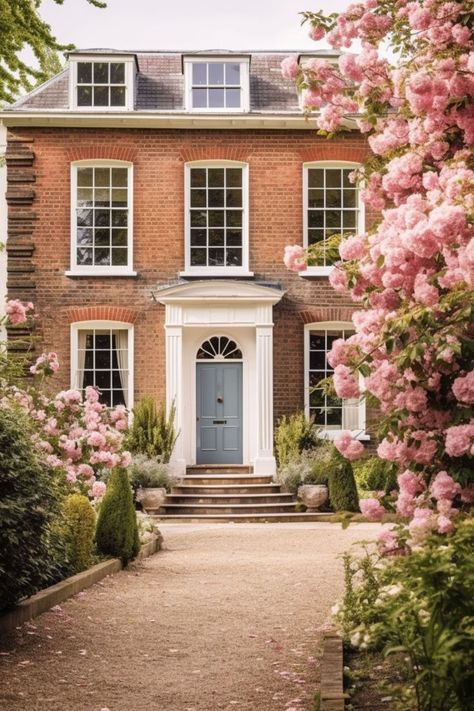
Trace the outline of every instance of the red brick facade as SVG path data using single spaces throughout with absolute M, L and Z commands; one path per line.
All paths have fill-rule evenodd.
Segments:
M 21 262 L 21 244 L 25 239 L 25 230 L 10 231 L 10 295 L 34 300 L 38 314 L 37 330 L 42 348 L 57 350 L 62 365 L 60 378 L 62 386 L 69 386 L 70 322 L 97 319 L 113 319 L 135 324 L 135 398 L 146 392 L 162 399 L 165 386 L 164 307 L 153 300 L 157 287 L 175 279 L 184 266 L 184 165 L 188 160 L 225 159 L 244 161 L 249 164 L 250 268 L 256 279 L 280 283 L 287 292 L 274 311 L 274 402 L 275 416 L 294 411 L 303 405 L 303 329 L 305 323 L 322 320 L 349 320 L 352 306 L 335 294 L 325 277 L 307 279 L 288 272 L 283 265 L 282 256 L 285 244 L 302 243 L 302 166 L 305 161 L 326 160 L 362 161 L 366 149 L 363 139 L 355 134 L 329 142 L 309 130 L 245 130 L 24 128 L 10 132 L 10 138 L 23 137 L 35 155 L 32 165 L 35 181 L 31 182 L 31 165 L 22 189 L 35 192 L 31 203 L 34 251 L 31 261 L 35 270 L 19 279 L 14 265 Z M 134 167 L 134 267 L 137 277 L 69 277 L 64 274 L 70 267 L 70 161 L 95 158 L 119 159 L 132 162 Z M 18 225 L 23 207 L 17 202 L 10 202 L 10 225 Z M 18 164 L 10 163 L 9 190 L 20 184 Z M 9 148 L 11 156 L 18 142 L 12 141 Z

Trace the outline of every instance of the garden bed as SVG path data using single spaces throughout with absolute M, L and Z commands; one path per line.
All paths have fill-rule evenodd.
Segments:
M 107 576 L 122 570 L 122 563 L 117 557 L 108 560 L 101 562 L 82 572 L 67 578 L 41 591 L 21 602 L 13 608 L 0 616 L 0 633 L 10 632 L 23 623 L 34 618 L 58 604 L 98 582 Z M 142 546 L 135 561 L 140 561 L 160 550 L 162 543 L 162 536 L 159 534 Z
M 393 655 L 386 659 L 380 654 L 359 652 L 345 654 L 345 660 L 349 670 L 346 675 L 349 684 L 348 690 L 350 697 L 350 703 L 348 707 L 352 711 L 387 711 L 393 707 L 397 694 L 397 690 L 403 686 L 405 666 L 401 655 Z

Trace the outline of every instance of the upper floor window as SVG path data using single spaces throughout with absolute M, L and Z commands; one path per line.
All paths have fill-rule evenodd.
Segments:
M 248 74 L 248 58 L 212 58 L 190 57 L 184 59 L 186 92 L 186 107 L 188 111 L 233 112 L 239 112 L 248 111 L 249 103 Z
M 204 273 L 217 275 L 248 274 L 248 165 L 229 161 L 191 163 L 186 166 L 186 214 L 185 218 L 186 232 L 186 273 Z
M 133 108 L 133 94 L 134 62 L 133 57 L 121 58 L 99 56 L 93 58 L 89 57 L 71 58 L 71 107 L 79 109 L 106 109 L 117 110 Z
M 315 425 L 329 434 L 342 430 L 349 430 L 359 434 L 364 433 L 365 427 L 365 403 L 361 398 L 342 399 L 335 396 L 326 395 L 318 388 L 319 382 L 333 375 L 333 369 L 328 362 L 327 355 L 336 339 L 349 337 L 354 332 L 352 323 L 328 322 L 310 324 L 305 327 L 305 408 L 308 416 L 314 416 Z
M 129 273 L 132 268 L 132 168 L 130 164 L 119 161 L 82 161 L 72 165 L 71 185 L 72 241 L 71 269 L 72 273 L 110 273 L 114 274 Z
M 363 208 L 357 187 L 349 179 L 350 173 L 356 168 L 357 164 L 338 162 L 321 162 L 305 164 L 303 185 L 304 195 L 304 246 L 323 243 L 333 235 L 340 234 L 344 237 L 364 229 L 364 221 Z M 334 261 L 324 248 L 320 263 L 307 269 L 309 273 L 322 274 L 328 274 Z

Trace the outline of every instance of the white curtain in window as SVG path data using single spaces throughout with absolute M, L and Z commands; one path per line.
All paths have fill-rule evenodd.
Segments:
M 82 330 L 78 330 L 78 341 L 77 364 L 77 370 L 75 378 L 75 383 L 77 388 L 82 390 L 84 386 L 84 371 L 86 352 L 86 340 L 87 336 L 90 331 Z
M 128 409 L 129 406 L 129 382 L 128 359 L 128 344 L 129 330 L 118 330 L 114 332 L 118 365 L 121 383 L 125 404 Z
M 344 429 L 351 430 L 356 430 L 360 429 L 359 416 L 359 412 L 360 402 L 359 398 L 349 398 L 343 400 L 342 409 L 343 420 L 342 424 Z

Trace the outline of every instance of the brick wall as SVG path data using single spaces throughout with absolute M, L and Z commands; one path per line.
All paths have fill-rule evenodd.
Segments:
M 236 159 L 248 162 L 250 179 L 250 268 L 257 278 L 280 281 L 287 294 L 275 309 L 275 416 L 303 406 L 303 324 L 311 320 L 348 319 L 352 305 L 333 292 L 325 278 L 305 279 L 287 271 L 281 261 L 285 244 L 302 243 L 302 163 L 311 160 L 362 160 L 365 150 L 363 139 L 356 135 L 328 142 L 311 131 L 239 131 L 118 129 L 24 129 L 10 132 L 13 146 L 18 146 L 20 137 L 34 154 L 34 196 L 30 207 L 36 218 L 32 221 L 35 250 L 30 258 L 36 271 L 27 277 L 9 277 L 11 295 L 34 300 L 39 314 L 36 330 L 41 348 L 57 350 L 62 363 L 61 386 L 69 385 L 69 323 L 77 318 L 77 309 L 97 307 L 127 308 L 135 325 L 135 398 L 147 391 L 161 399 L 165 388 L 164 307 L 153 302 L 152 293 L 157 286 L 175 278 L 184 265 L 184 162 L 198 159 Z M 134 267 L 138 274 L 137 278 L 99 277 L 70 278 L 64 275 L 70 264 L 70 161 L 85 158 L 118 158 L 134 161 Z M 10 234 L 11 249 L 21 242 L 23 236 Z M 12 203 L 9 209 L 13 224 L 19 206 Z M 9 175 L 14 179 L 14 167 Z

